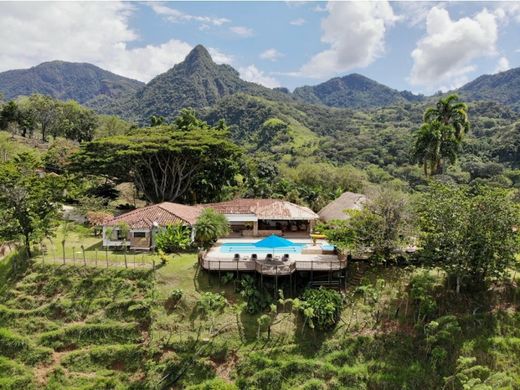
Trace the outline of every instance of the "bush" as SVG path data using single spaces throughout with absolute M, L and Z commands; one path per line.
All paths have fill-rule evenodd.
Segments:
M 212 209 L 208 208 L 203 210 L 197 220 L 195 227 L 196 234 L 195 239 L 199 246 L 206 249 L 212 246 L 213 244 L 218 238 L 226 236 L 230 231 L 229 223 L 224 215 L 218 213 Z
M 255 314 L 260 312 L 264 310 L 271 304 L 272 300 L 270 295 L 266 291 L 262 291 L 257 288 L 253 277 L 249 275 L 244 275 L 240 282 L 240 293 L 246 303 L 246 311 L 250 314 Z
M 335 291 L 321 288 L 319 289 L 309 289 L 304 292 L 298 305 L 301 311 L 304 316 L 309 327 L 325 330 L 333 328 L 339 320 L 342 306 L 342 295 Z
M 200 384 L 186 387 L 186 390 L 235 390 L 239 389 L 233 384 L 226 382 L 223 379 L 218 378 L 214 379 L 208 380 Z
M 188 249 L 191 245 L 191 231 L 190 227 L 183 225 L 179 223 L 168 225 L 168 226 L 160 231 L 155 237 L 155 242 L 158 250 L 162 251 L 166 253 L 175 253 L 184 250 Z
M 169 297 L 172 303 L 176 304 L 182 299 L 183 295 L 183 290 L 181 289 L 175 289 L 173 290 L 172 290 Z

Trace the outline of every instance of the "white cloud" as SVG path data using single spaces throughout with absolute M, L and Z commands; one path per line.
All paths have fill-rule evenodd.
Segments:
M 158 14 L 164 16 L 169 22 L 176 23 L 184 21 L 194 21 L 203 23 L 203 25 L 209 27 L 209 25 L 220 26 L 226 23 L 230 23 L 230 20 L 226 18 L 220 18 L 205 16 L 199 16 L 187 14 L 179 10 L 168 7 L 162 3 L 158 3 L 152 2 L 153 3 L 148 3 L 153 10 Z
M 119 2 L 63 2 L 41 3 L 0 3 L 0 39 L 2 46 L 0 53 L 0 71 L 33 66 L 45 61 L 56 60 L 79 62 L 89 62 L 118 74 L 144 81 L 148 81 L 156 75 L 165 71 L 184 59 L 193 46 L 188 43 L 173 39 L 158 45 L 147 45 L 143 47 L 128 47 L 139 41 L 139 35 L 129 27 L 129 18 L 135 9 L 131 4 Z M 228 63 L 233 59 L 215 49 L 209 49 L 216 61 Z
M 249 37 L 253 35 L 253 30 L 247 27 L 241 26 L 232 26 L 234 27 L 230 27 L 230 31 L 237 35 L 241 36 L 242 37 Z
M 323 33 L 321 38 L 322 42 L 328 44 L 329 48 L 317 54 L 306 64 L 300 70 L 299 74 L 310 77 L 323 77 L 344 72 L 357 67 L 365 67 L 371 63 L 384 52 L 384 42 L 386 30 L 398 19 L 389 3 L 385 2 L 329 2 L 327 6 L 328 16 L 322 20 L 322 27 Z
M 213 48 L 208 48 L 208 50 L 214 62 L 218 64 L 230 64 L 233 62 L 234 58 L 233 56 L 222 52 L 220 50 Z
M 507 58 L 503 56 L 499 58 L 497 65 L 495 69 L 495 73 L 497 73 L 505 71 L 510 69 L 510 64 Z
M 273 62 L 278 60 L 279 58 L 283 57 L 283 53 L 282 53 L 277 50 L 273 48 L 271 48 L 266 50 L 260 54 L 260 58 L 267 60 L 273 61 Z
M 394 3 L 397 11 L 402 19 L 411 27 L 417 26 L 423 23 L 426 19 L 429 12 L 434 5 L 440 6 L 444 7 L 450 5 L 431 1 L 399 1 Z
M 306 23 L 306 20 L 302 18 L 296 18 L 298 19 L 291 20 L 289 23 L 292 25 L 297 26 L 301 26 Z
M 246 67 L 240 67 L 239 69 L 240 77 L 245 80 L 259 84 L 263 85 L 270 88 L 279 87 L 280 83 L 274 78 L 265 74 L 264 72 L 260 70 L 254 65 L 250 65 Z
M 447 11 L 443 8 L 435 7 L 429 11 L 426 21 L 426 36 L 419 40 L 416 47 L 411 54 L 414 61 L 410 76 L 410 82 L 414 85 L 422 85 L 432 88 L 442 85 L 449 85 L 475 70 L 475 66 L 471 65 L 471 61 L 479 57 L 496 54 L 497 28 L 496 16 L 484 9 L 472 18 L 466 17 L 453 21 Z

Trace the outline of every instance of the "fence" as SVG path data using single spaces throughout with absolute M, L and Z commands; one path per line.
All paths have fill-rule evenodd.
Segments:
M 51 255 L 45 248 L 41 249 L 39 259 L 43 264 L 47 263 L 52 264 L 99 267 L 110 268 L 124 268 L 128 269 L 132 268 L 149 269 L 155 270 L 157 268 L 155 259 L 145 261 L 144 254 L 130 253 L 123 255 L 116 256 L 112 255 L 107 251 L 86 251 L 82 247 L 80 252 L 76 252 L 76 248 L 72 246 L 72 255 L 66 251 L 59 254 L 55 252 Z

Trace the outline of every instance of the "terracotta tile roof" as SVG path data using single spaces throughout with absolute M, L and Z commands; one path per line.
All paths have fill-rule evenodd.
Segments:
M 237 199 L 229 201 L 209 204 L 202 204 L 197 206 L 203 208 L 213 208 L 218 212 L 224 214 L 255 214 L 260 219 L 276 219 L 299 220 L 310 220 L 317 219 L 320 217 L 310 209 L 306 207 L 297 205 L 287 201 L 275 199 Z
M 113 226 L 122 223 L 127 223 L 131 229 L 144 229 L 151 228 L 155 222 L 160 226 L 166 226 L 170 224 L 179 222 L 194 225 L 201 211 L 201 209 L 197 207 L 168 202 L 164 202 L 162 203 L 153 205 L 137 209 L 114 218 L 107 222 L 106 225 Z
M 349 192 L 345 192 L 338 198 L 331 202 L 318 212 L 321 219 L 325 221 L 338 220 L 344 220 L 348 218 L 348 215 L 343 211 L 348 210 L 361 210 L 368 199 L 365 195 L 356 193 Z

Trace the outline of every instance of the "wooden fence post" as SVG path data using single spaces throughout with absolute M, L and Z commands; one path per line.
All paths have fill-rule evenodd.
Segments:
M 156 260 L 152 259 L 152 267 L 153 277 L 155 281 L 155 261 Z
M 97 268 L 98 262 L 98 251 L 96 247 L 95 254 L 95 265 Z
M 73 263 L 75 266 L 75 247 L 74 246 L 72 247 L 73 251 Z
M 84 267 L 85 265 L 86 267 L 86 260 L 84 247 L 85 246 L 81 245 L 83 260 Z

